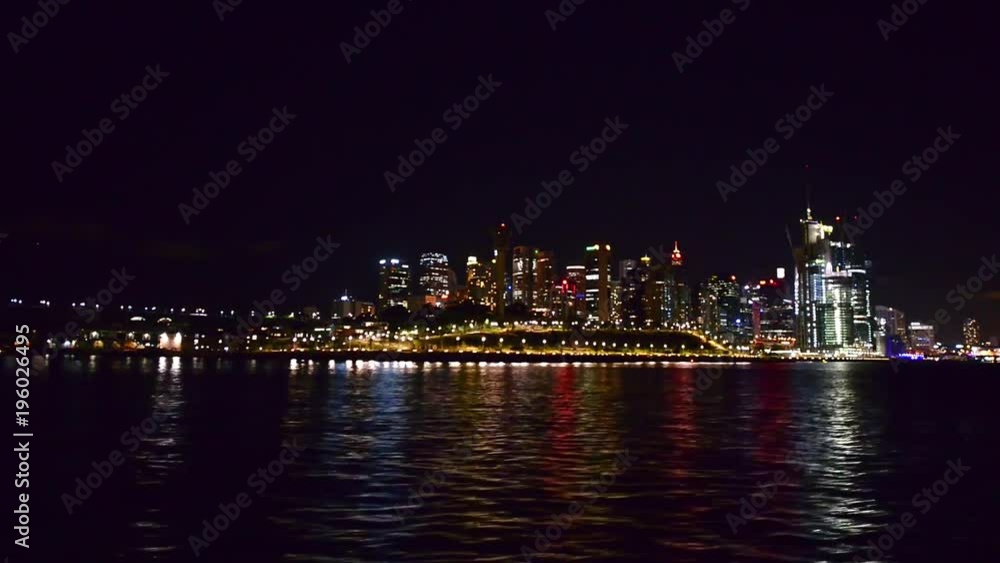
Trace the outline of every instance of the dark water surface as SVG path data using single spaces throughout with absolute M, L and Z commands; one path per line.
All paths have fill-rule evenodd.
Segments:
M 693 365 L 352 365 L 297 361 L 164 359 L 58 359 L 50 374 L 32 381 L 32 554 L 36 560 L 99 562 L 194 561 L 189 540 L 243 492 L 252 503 L 200 555 L 202 561 L 525 561 L 521 547 L 539 550 L 533 561 L 838 561 L 869 560 L 865 547 L 909 511 L 915 520 L 885 554 L 895 561 L 997 560 L 998 447 L 1000 368 L 962 364 L 906 365 L 896 375 L 889 364 L 805 364 L 729 365 L 702 397 L 688 402 L 697 378 Z M 64 506 L 69 494 L 117 449 L 126 460 L 69 516 Z M 921 495 L 958 460 L 972 468 L 933 503 Z M 763 502 L 760 485 L 773 495 L 755 518 L 737 522 L 742 500 Z M 163 422 L 140 442 L 121 436 L 155 413 Z M 247 478 L 269 464 L 282 471 L 264 491 Z M 287 466 L 278 461 L 286 440 L 306 449 Z M 9 550 L 11 561 L 27 560 L 22 552 Z M 554 527 L 553 517 L 562 518 L 568 529 Z

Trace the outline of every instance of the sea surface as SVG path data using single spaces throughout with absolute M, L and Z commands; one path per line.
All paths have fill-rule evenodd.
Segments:
M 10 561 L 151 562 L 195 561 L 298 562 L 650 561 L 689 562 L 954 561 L 996 561 L 998 555 L 1000 367 L 956 363 L 914 363 L 894 369 L 889 363 L 689 364 L 681 363 L 512 365 L 318 362 L 303 360 L 82 357 L 54 359 L 46 374 L 31 379 L 31 558 L 21 548 L 9 548 Z M 219 517 L 222 531 L 205 528 L 242 494 L 249 503 L 235 518 Z M 89 495 L 79 484 L 110 468 Z M 699 384 L 699 367 L 720 369 Z M 870 548 L 892 530 L 899 538 L 884 537 L 882 555 Z M 266 483 L 257 471 L 281 470 Z M 1 360 L 4 373 L 14 373 L 10 357 Z

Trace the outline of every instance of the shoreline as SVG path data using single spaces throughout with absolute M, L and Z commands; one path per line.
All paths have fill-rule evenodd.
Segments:
M 360 362 L 473 363 L 541 364 L 566 363 L 616 364 L 625 363 L 641 364 L 652 363 L 719 363 L 730 364 L 753 363 L 864 363 L 889 362 L 888 358 L 838 359 L 747 357 L 738 356 L 684 355 L 596 354 L 499 352 L 405 352 L 361 351 L 292 351 L 270 352 L 213 352 L 173 351 L 152 349 L 127 351 L 69 351 L 60 353 L 61 356 L 77 359 L 90 356 L 123 358 L 178 357 L 182 358 L 262 360 L 307 360 L 345 362 L 349 361 Z

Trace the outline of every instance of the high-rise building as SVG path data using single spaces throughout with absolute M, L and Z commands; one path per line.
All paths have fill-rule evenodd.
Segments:
M 963 330 L 964 344 L 966 348 L 980 347 L 983 343 L 983 340 L 980 326 L 977 320 L 973 318 L 967 318 L 963 324 Z
M 901 310 L 879 305 L 874 308 L 875 313 L 876 335 L 879 352 L 886 356 L 895 357 L 906 352 L 908 345 L 906 315 Z
M 796 348 L 796 336 L 794 296 L 784 277 L 784 269 L 779 269 L 778 279 L 761 280 L 758 285 L 750 287 L 750 301 L 754 343 L 755 348 L 761 350 L 791 350 Z
M 875 346 L 875 323 L 871 306 L 870 285 L 870 262 L 864 260 L 859 250 L 851 243 L 846 242 L 842 233 L 841 240 L 834 240 L 835 228 L 814 219 L 809 208 L 802 222 L 803 234 L 802 245 L 795 249 L 796 263 L 795 293 L 796 297 L 797 335 L 800 350 L 810 352 L 841 352 L 847 350 L 873 351 Z
M 856 342 L 853 305 L 852 278 L 847 272 L 840 271 L 829 273 L 822 277 L 821 300 L 816 304 L 817 310 L 816 328 L 819 338 L 818 349 L 825 351 L 836 351 L 853 346 Z
M 380 259 L 378 302 L 379 310 L 383 311 L 394 306 L 408 307 L 410 276 L 409 266 L 398 259 Z
M 586 287 L 588 320 L 592 322 L 609 323 L 611 316 L 610 258 L 611 246 L 607 244 L 596 244 L 586 248 Z
M 927 324 L 919 322 L 911 322 L 909 326 L 909 333 L 910 351 L 915 354 L 930 355 L 936 347 L 936 327 L 932 324 Z
M 736 276 L 725 278 L 713 275 L 703 285 L 700 294 L 700 315 L 702 331 L 708 336 L 720 342 L 733 346 L 749 345 L 749 338 L 752 334 L 752 325 L 749 320 L 743 318 L 746 312 L 741 287 L 736 281 Z
M 492 303 L 490 290 L 491 284 L 491 274 L 489 265 L 479 261 L 476 256 L 469 256 L 466 265 L 466 285 L 469 299 L 475 303 L 488 306 Z
M 859 348 L 874 349 L 877 327 L 871 296 L 873 268 L 872 263 L 854 243 L 849 241 L 846 231 L 840 217 L 836 217 L 836 226 L 831 244 L 831 255 L 834 271 L 846 273 L 851 280 L 851 306 L 853 318 L 854 345 Z
M 533 269 L 534 275 L 533 300 L 533 309 L 535 313 L 547 317 L 552 315 L 553 307 L 553 296 L 556 289 L 556 275 L 555 254 L 551 251 L 536 251 Z
M 654 265 L 650 256 L 645 256 L 640 259 L 639 278 L 642 290 L 641 308 L 642 314 L 642 326 L 649 327 L 661 327 L 663 317 L 664 269 L 663 265 Z
M 795 249 L 796 259 L 796 276 L 795 280 L 796 294 L 797 340 L 802 351 L 816 351 L 820 349 L 823 342 L 820 328 L 821 304 L 825 301 L 824 278 L 828 271 L 832 272 L 832 266 L 828 267 L 831 259 L 828 238 L 832 233 L 833 229 L 812 218 L 811 211 L 807 209 L 806 219 L 802 220 L 803 236 L 802 246 Z
M 904 312 L 894 308 L 880 305 L 875 307 L 875 313 L 877 321 L 877 325 L 880 331 L 890 337 L 898 337 L 905 340 L 907 333 L 906 316 Z
M 684 265 L 683 256 L 679 248 L 679 241 L 675 241 L 675 247 L 672 252 L 671 259 L 671 266 L 677 267 L 681 267 Z
M 494 260 L 492 264 L 493 274 L 493 305 L 496 318 L 501 321 L 505 318 L 508 285 L 507 277 L 511 237 L 508 227 L 502 223 L 495 232 L 494 241 Z
M 664 317 L 665 271 L 667 267 L 662 264 L 654 264 L 652 258 L 645 256 L 638 261 L 632 259 L 620 260 L 618 269 L 621 280 L 613 284 L 619 295 L 614 299 L 612 311 L 615 323 L 635 328 L 644 327 L 657 327 L 662 325 Z
M 568 304 L 569 320 L 583 319 L 587 319 L 587 292 L 586 267 L 582 265 L 571 265 L 566 267 L 566 282 L 565 286 L 569 292 L 570 298 Z
M 633 259 L 624 259 L 619 261 L 618 273 L 620 278 L 615 288 L 618 294 L 616 311 L 618 319 L 618 324 L 629 327 L 637 327 L 641 324 L 643 288 L 640 279 L 639 262 Z
M 534 270 L 536 249 L 526 246 L 517 246 L 513 248 L 512 257 L 511 283 L 512 289 L 512 302 L 524 304 L 530 311 L 534 304 Z
M 447 256 L 439 253 L 425 253 L 421 255 L 419 264 L 420 268 L 419 280 L 420 292 L 424 295 L 434 296 L 440 300 L 448 299 L 450 291 L 449 268 Z
M 610 283 L 611 287 L 611 324 L 615 326 L 621 326 L 625 324 L 624 318 L 626 311 L 625 312 L 623 289 L 623 280 L 612 279 Z
M 675 241 L 675 247 L 672 253 L 669 267 L 663 268 L 663 297 L 662 301 L 663 309 L 662 317 L 666 326 L 676 330 L 684 330 L 692 328 L 692 306 L 691 291 L 687 281 L 683 255 L 679 249 L 679 243 Z

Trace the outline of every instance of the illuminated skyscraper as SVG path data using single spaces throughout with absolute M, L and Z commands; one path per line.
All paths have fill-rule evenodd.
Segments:
M 678 330 L 692 328 L 692 306 L 691 291 L 687 281 L 683 255 L 679 249 L 679 243 L 675 241 L 675 247 L 670 260 L 670 266 L 663 271 L 663 322 L 669 327 Z
M 969 318 L 964 321 L 963 326 L 963 330 L 964 344 L 966 348 L 980 347 L 983 343 L 983 340 L 980 326 L 977 320 L 973 318 Z
M 493 302 L 490 294 L 491 280 L 490 268 L 488 264 L 479 261 L 476 256 L 471 256 L 467 258 L 466 269 L 466 282 L 469 299 L 477 304 L 488 305 Z
M 901 338 L 905 338 L 907 333 L 906 316 L 904 312 L 891 307 L 881 306 L 876 306 L 875 309 L 877 319 L 880 330 L 891 336 L 897 336 Z
M 619 294 L 618 315 L 620 324 L 627 327 L 637 327 L 641 324 L 642 308 L 642 288 L 639 271 L 639 262 L 633 259 L 619 260 L 619 280 L 617 289 Z
M 882 352 L 888 356 L 894 357 L 905 352 L 908 344 L 906 316 L 904 312 L 891 307 L 881 306 L 875 306 L 876 324 L 879 338 L 885 338 L 885 343 Z
M 831 252 L 834 272 L 844 272 L 850 279 L 851 302 L 854 342 L 850 343 L 860 348 L 874 349 L 877 327 L 871 295 L 873 268 L 872 263 L 857 246 L 849 240 L 839 217 L 837 217 L 834 239 L 831 243 Z
M 817 317 L 818 349 L 825 351 L 836 351 L 856 345 L 856 336 L 854 319 L 852 278 L 848 272 L 842 271 L 835 271 L 822 277 L 822 290 L 821 299 L 816 306 L 818 315 Z
M 512 295 L 512 302 L 524 304 L 530 311 L 534 304 L 534 270 L 536 249 L 526 246 L 517 246 L 513 248 L 511 277 Z
M 634 328 L 660 326 L 663 318 L 664 298 L 664 265 L 654 264 L 651 257 L 645 256 L 638 261 L 630 259 L 619 261 L 620 287 L 620 324 Z
M 534 265 L 533 309 L 538 314 L 548 316 L 552 314 L 553 304 L 553 295 L 556 289 L 555 253 L 551 251 L 536 251 Z
M 663 319 L 664 274 L 665 266 L 660 264 L 653 264 L 651 257 L 645 256 L 640 259 L 639 280 L 642 290 L 641 304 L 642 316 L 641 322 L 643 327 L 657 327 L 661 326 Z
M 910 351 L 916 354 L 929 355 L 934 349 L 936 345 L 936 327 L 931 324 L 926 324 L 918 322 L 910 322 L 909 329 Z
M 433 296 L 439 299 L 443 300 L 448 298 L 450 290 L 448 259 L 444 254 L 436 253 L 423 253 L 420 258 L 420 267 L 419 282 L 421 292 L 425 295 Z
M 683 266 L 683 256 L 679 248 L 679 241 L 675 241 L 675 247 L 672 252 L 671 259 L 671 266 L 678 267 Z
M 611 246 L 607 244 L 596 244 L 586 248 L 586 287 L 588 320 L 593 322 L 608 323 L 610 319 L 611 302 L 610 287 L 610 258 Z
M 623 284 L 623 280 L 618 280 L 612 279 L 610 283 L 611 287 L 611 323 L 615 326 L 621 326 L 625 323 L 624 319 L 626 312 L 624 304 Z
M 821 304 L 825 301 L 824 276 L 832 270 L 829 241 L 828 236 L 832 234 L 833 229 L 812 218 L 811 209 L 807 209 L 806 218 L 801 221 L 803 230 L 803 245 L 796 249 L 796 276 L 795 281 L 797 329 L 797 340 L 802 351 L 818 351 L 823 341 L 820 328 Z
M 571 265 L 566 267 L 566 287 L 570 294 L 570 299 L 567 304 L 569 307 L 569 319 L 586 319 L 587 315 L 587 293 L 586 270 L 585 266 L 579 265 Z
M 794 296 L 784 277 L 784 269 L 779 269 L 778 279 L 761 280 L 757 286 L 751 287 L 750 300 L 754 341 L 754 348 L 761 350 L 790 350 L 795 348 L 796 327 L 795 322 Z
M 495 233 L 494 240 L 493 284 L 493 303 L 496 319 L 502 321 L 505 317 L 507 294 L 507 277 L 511 237 L 509 230 L 505 224 L 501 224 Z
M 803 229 L 803 245 L 796 249 L 796 314 L 798 322 L 798 337 L 800 350 L 812 352 L 836 352 L 856 345 L 854 309 L 854 295 L 852 274 L 846 266 L 849 262 L 844 244 L 832 240 L 834 228 L 812 218 L 811 209 L 807 209 L 806 218 L 801 221 Z
M 383 311 L 394 306 L 408 307 L 410 276 L 409 266 L 397 259 L 380 259 L 378 302 L 379 310 Z
M 699 298 L 701 326 L 703 332 L 709 337 L 731 346 L 747 344 L 742 337 L 750 333 L 749 321 L 744 319 L 744 309 L 741 298 L 742 297 L 741 286 L 736 281 L 735 276 L 727 278 L 712 275 L 702 286 Z

